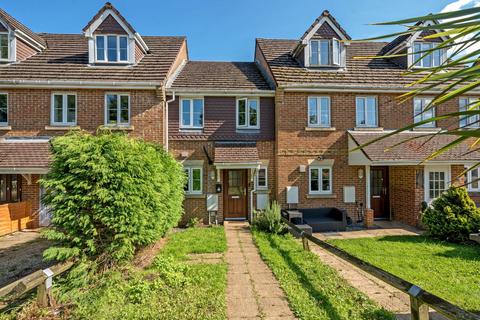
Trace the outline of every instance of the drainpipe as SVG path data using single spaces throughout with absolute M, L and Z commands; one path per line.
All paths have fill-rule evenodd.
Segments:
M 166 102 L 165 119 L 165 131 L 164 129 L 166 139 L 165 142 L 165 150 L 168 151 L 169 147 L 169 142 L 168 144 L 169 139 L 168 136 L 169 132 L 168 128 L 169 104 L 169 103 L 174 102 L 176 98 L 175 91 L 173 91 L 172 98 L 171 100 L 167 100 Z
M 253 181 L 253 187 L 250 193 L 250 222 L 253 222 L 253 210 L 254 212 L 253 203 L 253 196 L 256 191 L 256 182 L 255 177 L 257 173 L 257 170 L 253 169 L 252 179 Z

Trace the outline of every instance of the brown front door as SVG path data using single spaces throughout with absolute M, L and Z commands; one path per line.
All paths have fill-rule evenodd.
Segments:
M 224 170 L 224 213 L 225 219 L 232 219 L 247 218 L 247 170 L 242 169 L 240 170 Z
M 371 207 L 374 211 L 374 218 L 388 218 L 389 216 L 388 180 L 388 167 L 371 167 L 371 175 L 370 179 L 371 193 Z

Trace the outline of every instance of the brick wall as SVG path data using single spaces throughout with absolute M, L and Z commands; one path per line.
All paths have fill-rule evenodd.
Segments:
M 390 208 L 393 219 L 405 223 L 415 226 L 419 224 L 419 221 L 421 209 L 421 204 L 424 200 L 424 194 L 423 183 L 424 179 L 423 174 L 423 166 L 393 166 L 389 168 Z
M 31 212 L 34 216 L 32 223 L 28 228 L 34 228 L 38 227 L 39 221 L 38 211 L 40 204 L 40 194 L 39 192 L 40 188 L 38 180 L 40 179 L 39 175 L 32 175 L 30 185 L 24 177 L 22 177 L 22 201 L 28 201 L 30 204 Z

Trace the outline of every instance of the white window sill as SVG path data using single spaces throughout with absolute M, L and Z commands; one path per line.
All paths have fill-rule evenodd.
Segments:
M 45 126 L 45 130 L 50 131 L 61 131 L 76 130 L 80 130 L 80 126 L 72 125 L 47 125 L 49 126 Z
M 205 195 L 203 194 L 197 194 L 185 193 L 185 198 L 194 199 L 201 199 L 205 198 Z
M 338 197 L 334 194 L 307 194 L 307 199 L 334 199 Z
M 360 127 L 355 127 L 354 130 L 357 131 L 384 131 L 384 128 L 382 127 L 371 127 L 364 126 Z
M 256 187 L 256 193 L 259 194 L 264 193 L 262 194 L 269 193 L 270 193 L 270 189 L 269 191 L 268 187 Z
M 0 131 L 8 131 L 12 130 L 12 127 L 8 125 L 0 125 Z
M 179 127 L 179 130 L 182 132 L 202 132 L 204 128 L 202 127 Z
M 307 126 L 306 128 L 305 126 L 305 131 L 336 131 L 336 128 L 334 127 L 321 127 Z
M 130 131 L 134 130 L 134 126 L 132 125 L 105 125 L 101 127 L 101 129 L 105 129 L 117 131 Z
M 412 131 L 426 131 L 437 132 L 441 131 L 441 128 L 433 127 L 424 127 L 418 126 L 420 127 L 416 127 L 412 128 Z

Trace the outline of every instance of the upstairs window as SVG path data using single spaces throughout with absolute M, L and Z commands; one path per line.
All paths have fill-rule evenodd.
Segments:
M 413 63 L 415 63 L 415 67 L 422 67 L 427 68 L 440 66 L 443 62 L 443 50 L 439 49 L 432 52 L 426 55 L 427 51 L 432 50 L 438 45 L 436 43 L 422 42 L 414 42 L 413 51 Z
M 9 38 L 8 34 L 6 34 L 2 33 L 1 35 L 0 33 L 0 60 L 8 60 L 9 58 Z
M 122 126 L 128 126 L 130 123 L 130 98 L 128 94 L 107 94 L 105 100 L 106 100 L 105 117 L 105 125 Z
M 330 97 L 308 97 L 308 126 L 313 127 L 330 127 Z
M 256 99 L 248 98 L 243 98 L 241 99 L 237 99 L 237 128 L 242 129 L 257 129 L 260 127 L 259 122 L 259 100 L 255 98 Z
M 202 192 L 203 176 L 202 171 L 203 171 L 201 167 L 186 167 L 185 166 L 184 171 L 187 177 L 187 180 L 185 186 L 184 185 L 184 190 L 186 194 L 201 194 Z
M 184 128 L 199 129 L 203 128 L 204 116 L 204 100 L 201 98 L 197 98 L 193 99 L 181 99 L 180 122 L 180 128 Z
M 376 97 L 372 96 L 366 97 L 356 97 L 356 127 L 378 127 L 377 105 L 377 101 Z
M 468 116 L 464 116 L 460 117 L 460 128 L 479 128 L 480 126 L 480 115 L 476 115 Z M 460 98 L 459 103 L 459 110 L 460 112 L 469 110 L 473 110 L 474 109 L 470 109 L 476 104 L 480 101 L 478 99 L 468 98 Z M 480 109 L 476 105 L 475 110 Z
M 128 62 L 128 40 L 127 36 L 110 35 L 104 36 L 105 35 L 96 36 L 96 61 L 101 62 Z
M 52 96 L 51 125 L 76 125 L 76 94 L 70 94 L 54 93 Z
M 339 40 L 335 39 L 324 39 L 320 40 L 310 40 L 310 66 L 340 66 L 340 55 L 341 53 Z
M 415 98 L 414 101 L 414 123 L 417 123 L 421 121 L 427 120 L 434 117 L 435 115 L 434 108 L 430 106 L 432 99 L 428 98 Z M 435 122 L 431 121 L 433 122 L 426 123 L 417 127 L 421 128 L 431 128 L 435 127 Z M 427 106 L 429 106 L 429 110 L 426 110 Z
M 0 93 L 0 126 L 4 126 L 8 125 L 8 96 L 9 95 Z

